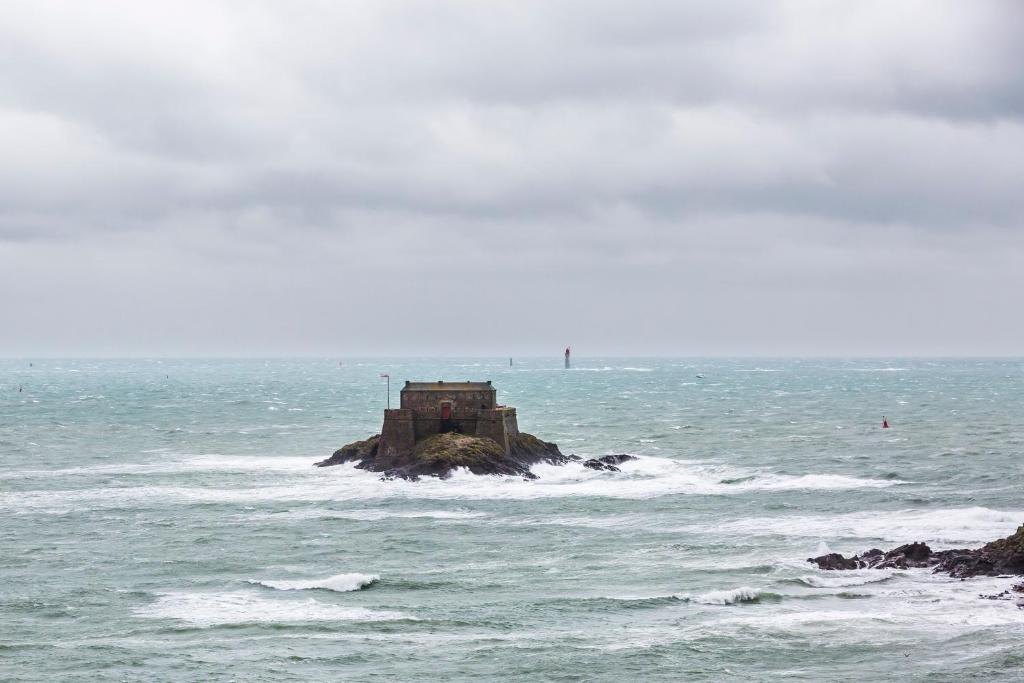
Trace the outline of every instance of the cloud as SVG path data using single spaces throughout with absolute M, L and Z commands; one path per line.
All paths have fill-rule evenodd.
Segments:
M 355 351 L 450 352 L 438 322 L 481 326 L 495 303 L 520 321 L 513 346 L 540 350 L 569 337 L 599 337 L 602 351 L 677 353 L 840 352 L 1014 352 L 1024 328 L 1001 319 L 1013 306 L 1003 295 L 1024 285 L 1013 260 L 1024 250 L 1020 180 L 1024 175 L 1024 48 L 1015 35 L 1024 14 L 1019 3 L 564 2 L 308 3 L 19 3 L 7 9 L 0 31 L 0 240 L 1 315 L 24 323 L 0 336 L 0 352 L 328 352 L 344 337 Z M 473 332 L 462 351 L 507 348 L 505 332 Z M 401 320 L 423 331 L 422 339 L 394 342 L 387 329 Z M 364 321 L 353 334 L 342 319 Z M 58 321 L 77 319 L 76 335 Z M 280 324 L 265 328 L 268 310 Z

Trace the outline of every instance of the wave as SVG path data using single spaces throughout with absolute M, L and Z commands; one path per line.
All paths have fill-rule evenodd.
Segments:
M 829 576 L 807 575 L 789 580 L 790 582 L 813 588 L 843 588 L 885 583 L 894 578 L 896 572 L 887 572 L 883 570 L 872 569 L 870 574 L 860 574 L 852 572 L 846 572 L 841 576 Z
M 379 509 L 335 510 L 321 508 L 306 508 L 273 513 L 262 513 L 257 516 L 262 519 L 278 519 L 284 517 L 295 519 L 338 519 L 358 521 L 377 521 L 389 519 L 416 519 L 459 520 L 479 518 L 489 516 L 482 512 L 433 510 L 421 511 L 414 510 L 408 511 L 395 511 Z
M 910 370 L 908 368 L 894 367 L 882 367 L 878 368 L 854 368 L 851 370 L 858 372 L 905 372 Z
M 161 474 L 176 474 L 188 472 L 296 472 L 307 471 L 311 466 L 311 459 L 306 457 L 284 456 L 236 456 L 213 454 L 196 455 L 190 454 L 166 455 L 166 449 L 150 449 L 143 453 L 161 453 L 160 459 L 147 462 L 129 462 L 84 466 L 47 470 L 32 469 L 12 471 L 8 476 L 19 478 L 104 475 Z M 293 427 L 293 425 L 273 425 L 277 427 Z
M 907 570 L 903 575 L 911 583 L 896 589 L 881 588 L 878 582 L 856 593 L 842 592 L 833 595 L 841 600 L 859 599 L 857 606 L 838 609 L 809 610 L 803 607 L 794 610 L 786 609 L 786 603 L 778 610 L 756 610 L 737 612 L 719 621 L 718 626 L 732 624 L 769 631 L 806 633 L 809 627 L 820 633 L 822 628 L 841 629 L 844 642 L 877 638 L 877 629 L 865 628 L 865 622 L 874 622 L 890 629 L 910 628 L 921 634 L 922 629 L 942 634 L 943 639 L 954 638 L 961 634 L 976 633 L 978 628 L 1014 626 L 1018 628 L 1024 625 L 1024 612 L 1012 602 L 979 599 L 979 595 L 999 593 L 1009 587 L 1013 579 L 979 577 L 966 581 L 933 574 L 928 569 Z
M 220 625 L 255 623 L 294 623 L 336 621 L 388 621 L 414 619 L 401 613 L 388 611 L 378 611 L 357 607 L 347 607 L 319 602 L 313 599 L 299 600 L 270 599 L 256 596 L 246 592 L 205 593 L 198 592 L 160 594 L 155 602 L 147 606 L 136 608 L 135 615 L 142 618 L 171 619 L 202 628 Z
M 814 516 L 784 516 L 749 518 L 726 522 L 716 526 L 714 533 L 726 533 L 744 536 L 770 534 L 831 540 L 830 547 L 838 545 L 830 539 L 865 539 L 860 542 L 848 544 L 838 552 L 860 552 L 868 549 L 867 544 L 900 543 L 915 541 L 926 542 L 936 548 L 975 546 L 1012 533 L 1024 517 L 1024 510 L 1001 511 L 982 507 L 966 508 L 882 510 L 874 510 L 836 515 Z M 694 526 L 685 530 L 701 533 L 707 530 Z
M 897 480 L 864 479 L 830 474 L 786 475 L 765 473 L 707 463 L 639 455 L 638 459 L 621 464 L 619 473 L 592 471 L 575 462 L 562 466 L 540 464 L 531 470 L 541 478 L 531 481 L 510 477 L 474 475 L 465 470 L 458 470 L 447 480 L 425 478 L 417 482 L 401 481 L 380 482 L 380 474 L 356 469 L 353 463 L 327 468 L 313 468 L 306 459 L 303 468 L 288 472 L 288 476 L 268 479 L 264 485 L 239 487 L 150 485 L 54 490 L 0 492 L 0 509 L 22 514 L 65 512 L 69 509 L 94 509 L 200 503 L 319 502 L 394 499 L 425 500 L 478 500 L 497 499 L 520 500 L 562 497 L 602 497 L 622 499 L 644 499 L 670 495 L 737 495 L 753 491 L 832 490 L 890 487 L 904 482 Z M 338 512 L 342 518 L 353 513 Z
M 776 602 L 782 600 L 783 596 L 779 594 L 749 587 L 741 587 L 732 589 L 713 591 L 695 595 L 685 594 L 678 594 L 674 597 L 687 602 L 709 605 L 732 605 L 758 603 L 765 601 Z
M 350 573 L 336 575 L 322 579 L 304 580 L 257 580 L 251 579 L 246 582 L 277 590 L 287 591 L 300 590 L 325 590 L 337 592 L 349 592 L 359 590 L 371 585 L 379 580 L 379 575 Z

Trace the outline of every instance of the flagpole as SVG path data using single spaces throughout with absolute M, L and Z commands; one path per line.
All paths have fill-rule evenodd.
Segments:
M 387 408 L 390 409 L 390 375 L 387 373 L 381 373 L 380 377 L 386 379 L 387 393 Z

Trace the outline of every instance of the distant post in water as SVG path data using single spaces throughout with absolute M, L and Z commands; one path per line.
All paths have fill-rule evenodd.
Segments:
M 564 355 L 564 365 L 565 369 L 569 369 L 571 365 L 570 360 L 571 351 L 571 347 L 566 347 Z
M 387 408 L 390 409 L 390 375 L 387 373 L 381 373 L 380 377 L 386 379 L 387 391 Z

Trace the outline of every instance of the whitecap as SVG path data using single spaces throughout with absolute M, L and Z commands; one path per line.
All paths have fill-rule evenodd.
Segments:
M 674 596 L 678 599 L 700 604 L 713 605 L 731 605 L 755 602 L 767 597 L 776 598 L 781 597 L 776 594 L 745 586 L 737 588 L 707 592 L 695 595 L 685 594 L 678 594 Z
M 301 580 L 259 580 L 251 579 L 247 582 L 282 591 L 303 590 L 327 590 L 337 592 L 349 592 L 359 590 L 371 585 L 379 580 L 379 576 L 374 574 L 347 573 L 331 576 L 323 579 Z
M 514 477 L 475 475 L 464 469 L 455 470 L 448 480 L 425 478 L 419 481 L 381 481 L 379 474 L 356 469 L 353 462 L 329 468 L 312 468 L 308 460 L 300 467 L 294 458 L 285 459 L 289 476 L 262 486 L 229 488 L 210 486 L 180 486 L 150 485 L 103 488 L 0 492 L 0 509 L 41 512 L 54 507 L 104 508 L 133 504 L 253 503 L 257 501 L 300 501 L 319 502 L 390 499 L 475 500 L 499 499 L 522 500 L 559 497 L 597 497 L 641 499 L 670 495 L 734 495 L 753 491 L 808 490 L 836 490 L 889 487 L 900 481 L 866 479 L 826 474 L 797 476 L 759 473 L 751 470 L 658 457 L 640 456 L 635 460 L 619 464 L 621 472 L 594 471 L 574 462 L 563 466 L 540 464 L 531 469 L 540 479 L 529 481 Z
M 934 548 L 975 546 L 1012 533 L 1024 517 L 1024 510 L 1001 511 L 982 507 L 963 508 L 882 510 L 874 510 L 836 515 L 812 516 L 782 516 L 746 518 L 715 525 L 714 533 L 728 533 L 742 536 L 772 534 L 817 538 L 830 538 L 865 539 L 865 544 L 880 541 L 899 543 L 918 541 L 926 542 Z M 869 548 L 849 543 L 841 552 L 861 552 Z M 707 530 L 696 525 L 685 530 L 700 533 Z
M 799 583 L 815 588 L 845 588 L 887 582 L 897 574 L 893 571 L 872 569 L 854 570 L 826 576 L 820 575 L 805 575 L 794 579 Z
M 410 619 L 407 615 L 390 611 L 377 611 L 359 607 L 348 607 L 320 602 L 312 598 L 304 600 L 265 598 L 241 591 L 218 593 L 188 592 L 161 594 L 154 603 L 134 609 L 136 615 L 143 618 L 172 619 L 184 622 L 197 627 L 207 627 L 226 624 L 263 623 L 288 623 L 350 621 L 382 621 Z

